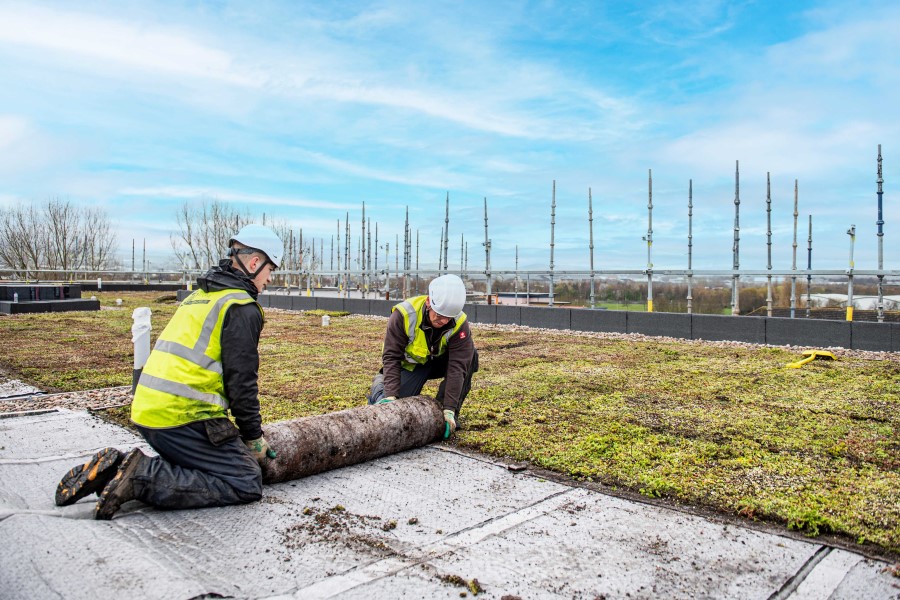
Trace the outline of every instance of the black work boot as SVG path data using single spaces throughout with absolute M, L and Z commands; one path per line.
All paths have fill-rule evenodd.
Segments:
M 57 506 L 68 506 L 93 493 L 99 494 L 110 480 L 114 477 L 120 464 L 125 456 L 116 449 L 109 447 L 101 450 L 94 454 L 85 464 L 76 466 L 63 476 L 56 489 L 55 502 Z
M 121 505 L 135 498 L 133 482 L 135 474 L 144 461 L 148 458 L 139 449 L 134 448 L 123 460 L 116 474 L 103 490 L 98 501 L 94 511 L 94 518 L 98 520 L 109 520 L 119 509 Z

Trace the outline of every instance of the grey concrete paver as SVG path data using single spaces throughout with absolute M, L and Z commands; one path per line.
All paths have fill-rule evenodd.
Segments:
M 0 419 L 0 568 L 0 587 L 5 598 L 193 598 L 207 594 L 238 598 L 459 598 L 473 578 L 485 589 L 478 597 L 565 598 L 900 598 L 900 581 L 883 571 L 886 564 L 808 541 L 779 536 L 552 482 L 432 446 L 266 488 L 260 504 L 191 511 L 161 511 L 132 502 L 110 522 L 92 521 L 90 498 L 64 509 L 53 506 L 53 491 L 60 476 L 75 463 L 107 444 L 125 449 L 141 441 L 127 431 L 80 412 L 60 412 Z
M 828 552 L 815 566 L 799 584 L 791 596 L 791 600 L 814 600 L 818 598 L 830 598 L 834 592 L 850 571 L 854 567 L 863 560 L 862 556 L 836 549 Z
M 15 379 L 8 378 L 0 374 L 0 399 L 29 394 L 42 393 L 40 389 Z

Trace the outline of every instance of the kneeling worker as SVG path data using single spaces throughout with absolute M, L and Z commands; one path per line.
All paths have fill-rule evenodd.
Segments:
M 159 456 L 150 458 L 136 448 L 124 455 L 112 447 L 97 452 L 89 461 L 70 470 L 60 482 L 56 492 L 56 505 L 69 505 L 95 492 L 100 496 L 94 511 L 95 519 L 110 519 L 126 501 L 136 499 L 164 510 L 228 505 L 258 501 L 262 495 L 262 463 L 277 456 L 263 437 L 258 397 L 259 339 L 265 318 L 257 299 L 283 258 L 283 243 L 270 228 L 249 224 L 229 241 L 228 257 L 197 280 L 199 289 L 184 300 L 158 338 L 138 381 L 130 415 L 139 432 Z M 229 409 L 238 427 L 227 418 Z
M 429 285 L 428 294 L 407 299 L 393 307 L 384 340 L 382 368 L 375 377 L 367 398 L 369 404 L 388 402 L 399 397 L 419 395 L 427 380 L 442 378 L 436 400 L 442 404 L 446 424 L 445 439 L 456 430 L 460 408 L 471 387 L 472 374 L 478 370 L 478 355 L 474 345 L 466 315 L 462 310 L 466 299 L 464 282 L 457 275 L 444 275 L 433 280 Z

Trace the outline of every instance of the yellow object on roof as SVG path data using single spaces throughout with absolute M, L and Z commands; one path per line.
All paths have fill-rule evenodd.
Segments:
M 808 363 L 819 358 L 823 359 L 836 360 L 836 356 L 830 351 L 818 350 L 808 350 L 803 352 L 804 358 L 802 360 L 794 362 L 788 364 L 787 367 L 792 368 L 799 368 Z

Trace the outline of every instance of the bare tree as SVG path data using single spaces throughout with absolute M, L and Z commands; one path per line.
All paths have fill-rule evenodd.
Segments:
M 72 272 L 76 269 L 86 269 L 97 270 L 108 267 L 113 258 L 112 253 L 116 238 L 107 215 L 102 209 L 76 206 L 71 201 L 52 198 L 40 205 L 21 203 L 0 211 L 0 264 L 24 272 L 25 277 L 37 276 L 34 271 L 46 269 Z
M 54 270 L 70 270 L 76 267 L 80 228 L 80 210 L 69 202 L 54 198 L 44 204 L 45 218 L 45 223 L 47 230 L 47 266 Z
M 186 200 L 179 208 L 176 214 L 178 232 L 169 237 L 176 257 L 185 269 L 200 269 L 215 265 L 224 254 L 229 239 L 242 227 L 252 221 L 247 212 L 241 212 L 227 204 L 215 199 L 203 199 L 198 206 Z
M 17 204 L 4 210 L 0 211 L 0 260 L 5 266 L 18 270 L 24 271 L 26 277 L 32 276 L 32 271 L 42 266 L 45 249 L 44 239 L 45 232 L 42 226 L 42 220 L 34 205 Z
M 223 255 L 232 236 L 244 226 L 251 223 L 259 222 L 273 229 L 283 241 L 285 252 L 282 263 L 282 269 L 287 270 L 294 269 L 303 264 L 304 249 L 302 245 L 302 233 L 298 242 L 297 234 L 286 221 L 272 218 L 264 214 L 259 218 L 254 218 L 245 210 L 241 211 L 219 200 L 205 198 L 198 203 L 186 201 L 176 211 L 177 233 L 170 236 L 171 244 L 177 260 L 186 269 L 203 269 L 216 264 Z
M 308 264 L 310 246 L 308 241 L 304 241 L 301 229 L 294 229 L 287 221 L 280 219 L 275 220 L 267 219 L 267 226 L 271 227 L 283 242 L 284 246 L 284 253 L 281 266 L 281 284 L 291 285 L 291 276 L 287 275 L 286 271 L 301 271 L 314 268 Z M 302 274 L 297 274 L 297 286 L 301 285 Z
M 177 259 L 185 268 L 200 269 L 200 264 L 199 247 L 195 240 L 195 236 L 194 232 L 196 217 L 195 215 L 196 211 L 191 207 L 189 203 L 185 202 L 179 208 L 176 214 L 176 219 L 179 229 L 178 235 L 170 234 L 170 242 Z
M 114 260 L 113 251 L 116 239 L 115 235 L 111 230 L 111 224 L 104 211 L 98 208 L 84 208 L 83 213 L 84 222 L 82 227 L 84 242 L 81 247 L 81 263 L 87 270 L 98 270 L 102 268 L 108 268 Z

